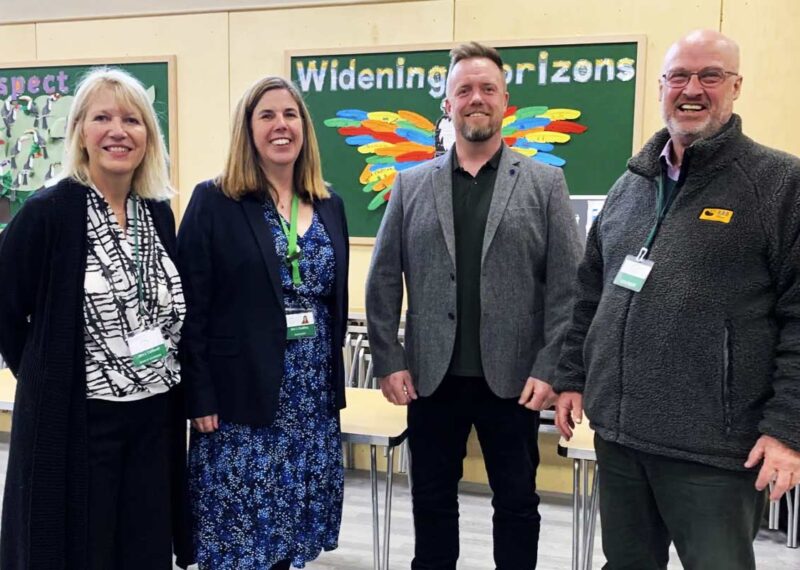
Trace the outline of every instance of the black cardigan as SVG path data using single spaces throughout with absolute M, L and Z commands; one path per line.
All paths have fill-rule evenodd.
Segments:
M 17 385 L 0 536 L 0 566 L 3 570 L 42 569 L 83 570 L 87 564 L 87 522 L 88 474 L 85 373 L 82 306 L 86 256 L 87 187 L 68 179 L 34 194 L 0 235 L 0 351 L 17 379 Z M 185 483 L 185 422 L 182 418 L 182 388 L 171 390 L 173 413 L 172 429 L 174 540 L 179 565 L 185 567 L 192 560 Z M 167 203 L 147 200 L 156 230 L 169 256 L 175 257 L 175 221 Z
M 263 201 L 250 194 L 237 201 L 227 197 L 213 181 L 205 181 L 195 188 L 181 224 L 178 236 L 178 261 L 186 295 L 187 311 L 179 350 L 190 418 L 218 414 L 222 420 L 253 425 L 270 425 L 275 417 L 284 370 L 286 327 L 280 271 L 280 263 L 270 229 L 264 218 Z M 332 319 L 332 371 L 338 409 L 345 406 L 345 388 L 342 346 L 347 325 L 348 237 L 343 201 L 333 193 L 329 199 L 315 200 L 314 207 L 330 238 L 335 258 L 335 282 L 329 303 Z

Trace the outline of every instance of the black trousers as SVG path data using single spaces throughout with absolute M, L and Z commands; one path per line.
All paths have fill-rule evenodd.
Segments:
M 411 458 L 413 512 L 415 531 L 415 555 L 411 565 L 414 570 L 455 570 L 459 554 L 458 511 L 458 483 L 462 476 L 467 441 L 472 425 L 476 428 L 492 490 L 494 554 L 497 570 L 532 570 L 536 567 L 540 519 L 538 511 L 539 499 L 535 491 L 535 476 L 539 458 L 537 442 L 539 415 L 517 404 L 517 399 L 502 399 L 494 395 L 483 378 L 447 376 L 437 390 L 429 397 L 421 397 L 408 406 L 408 439 Z
M 170 488 L 168 454 L 168 394 L 160 394 L 140 400 L 129 402 L 114 402 L 94 399 L 88 400 L 89 496 L 88 554 L 90 570 L 172 570 L 172 554 Z
M 667 569 L 669 544 L 674 541 L 679 557 L 685 570 L 755 570 L 753 541 L 758 531 L 765 503 L 765 494 L 755 490 L 756 472 L 731 471 L 691 462 L 640 452 L 618 444 L 606 441 L 596 435 L 595 443 L 599 472 L 599 503 L 602 525 L 603 550 L 607 559 L 606 570 L 663 570 Z

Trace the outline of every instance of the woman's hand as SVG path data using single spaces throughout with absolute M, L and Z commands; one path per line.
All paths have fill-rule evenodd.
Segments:
M 219 426 L 218 414 L 211 415 L 195 418 L 191 420 L 192 427 L 196 430 L 202 433 L 211 433 L 217 430 Z

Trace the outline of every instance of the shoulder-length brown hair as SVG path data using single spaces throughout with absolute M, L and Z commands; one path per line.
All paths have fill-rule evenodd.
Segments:
M 290 82 L 283 78 L 275 76 L 268 76 L 257 81 L 245 92 L 236 105 L 233 117 L 230 143 L 225 168 L 216 180 L 227 197 L 237 200 L 250 193 L 266 195 L 270 189 L 270 184 L 261 167 L 257 150 L 253 140 L 251 121 L 254 110 L 263 95 L 269 90 L 282 89 L 288 91 L 298 105 L 302 121 L 304 138 L 302 148 L 294 166 L 294 189 L 301 198 L 308 201 L 328 198 L 330 194 L 323 179 L 318 145 L 313 125 L 307 108 L 298 89 Z

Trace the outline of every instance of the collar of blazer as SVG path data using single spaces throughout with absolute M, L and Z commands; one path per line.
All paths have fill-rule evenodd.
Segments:
M 244 198 L 239 202 L 250 225 L 266 267 L 273 290 L 279 302 L 283 305 L 283 296 L 280 272 L 280 265 L 281 261 L 275 251 L 275 244 L 269 227 L 264 220 L 264 211 L 263 201 L 249 197 Z
M 501 156 L 486 225 L 482 251 L 482 263 L 485 258 L 520 174 L 520 166 L 523 156 L 513 151 L 503 143 L 503 151 Z M 455 148 L 454 144 L 446 153 L 435 160 L 432 178 L 434 201 L 451 261 L 455 266 L 455 245 L 452 194 L 452 170 L 450 166 Z

